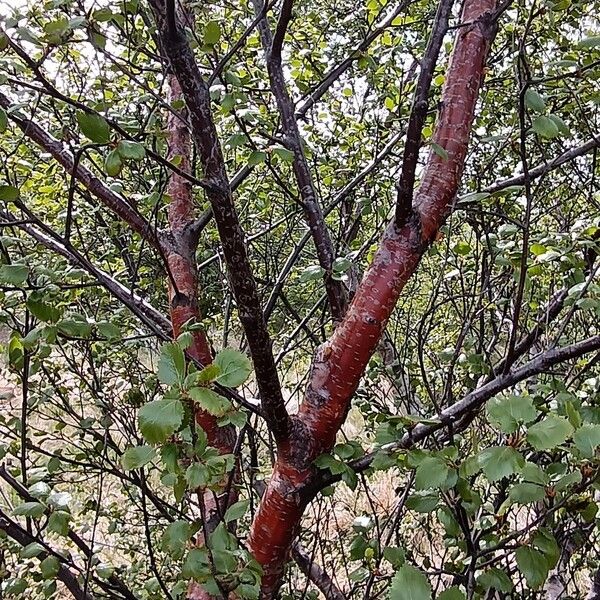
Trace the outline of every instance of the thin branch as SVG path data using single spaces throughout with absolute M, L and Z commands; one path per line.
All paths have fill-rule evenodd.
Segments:
M 333 264 L 335 252 L 329 231 L 325 222 L 323 212 L 319 202 L 309 166 L 302 145 L 302 141 L 295 115 L 293 103 L 288 91 L 281 61 L 281 45 L 291 13 L 292 0 L 285 0 L 275 37 L 273 38 L 266 17 L 259 22 L 260 37 L 265 55 L 271 88 L 281 117 L 281 125 L 287 146 L 294 152 L 293 168 L 305 215 L 316 249 L 319 263 L 324 272 L 324 280 L 333 319 L 338 322 L 346 311 L 347 299 L 345 290 L 341 281 L 333 279 Z M 264 0 L 253 0 L 256 14 L 263 12 Z
M 0 92 L 0 106 L 6 109 L 9 117 L 21 130 L 25 136 L 31 139 L 46 151 L 73 176 L 80 182 L 108 208 L 126 223 L 137 233 L 151 245 L 160 251 L 161 245 L 154 229 L 136 209 L 122 196 L 113 191 L 95 176 L 85 167 L 76 163 L 72 153 L 58 140 L 45 131 L 31 120 L 19 116 L 15 110 L 10 110 L 11 104 L 8 98 Z
M 286 32 L 292 17 L 292 11 L 294 0 L 283 0 L 283 4 L 280 13 L 279 18 L 269 51 L 269 59 L 277 61 L 281 61 L 281 53 Z M 263 8 L 257 13 L 260 14 L 264 13 L 265 3 L 263 3 Z
M 212 208 L 223 250 L 230 284 L 237 304 L 238 314 L 246 336 L 253 361 L 264 414 L 268 425 L 277 441 L 282 442 L 287 439 L 290 423 L 290 419 L 286 409 L 272 351 L 272 342 L 266 324 L 255 280 L 247 252 L 246 241 L 233 200 L 222 151 L 217 132 L 212 116 L 209 89 L 201 75 L 190 46 L 180 30 L 175 39 L 170 36 L 165 18 L 165 0 L 150 0 L 159 32 L 163 53 L 167 57 L 171 71 L 178 79 L 190 116 L 193 137 L 206 179 L 214 185 L 206 192 Z
M 431 34 L 423 57 L 420 64 L 420 69 L 410 114 L 404 151 L 401 174 L 397 186 L 396 215 L 395 213 L 396 226 L 400 227 L 404 224 L 412 209 L 413 193 L 416 171 L 421 141 L 422 131 L 428 111 L 428 98 L 434 71 L 436 66 L 443 39 L 448 29 L 449 18 L 455 0 L 441 0 L 438 6 Z
M 451 427 L 454 434 L 464 430 L 470 423 L 476 415 L 477 411 L 489 400 L 499 393 L 514 386 L 518 383 L 536 375 L 547 371 L 552 367 L 571 359 L 580 357 L 586 354 L 600 349 L 600 334 L 563 348 L 555 348 L 542 353 L 521 367 L 501 374 L 481 387 L 468 394 L 464 398 L 443 410 L 437 415 L 435 423 L 423 424 L 418 424 L 398 441 L 384 446 L 379 450 L 372 452 L 349 464 L 357 472 L 363 471 L 369 467 L 377 454 L 382 451 L 389 452 L 413 447 L 416 443 L 421 442 L 442 428 Z M 324 477 L 319 477 L 319 485 L 324 487 L 339 479 L 339 475 L 329 477 L 326 473 Z

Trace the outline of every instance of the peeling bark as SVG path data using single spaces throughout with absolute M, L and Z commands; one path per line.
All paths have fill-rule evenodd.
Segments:
M 446 150 L 447 158 L 431 153 L 410 213 L 400 229 L 392 221 L 388 226 L 372 263 L 358 289 L 345 317 L 328 341 L 319 348 L 314 359 L 307 391 L 288 439 L 280 445 L 274 471 L 252 526 L 249 538 L 249 547 L 264 569 L 261 596 L 266 599 L 274 597 L 279 586 L 287 557 L 304 509 L 314 492 L 309 491 L 311 479 L 315 472 L 312 463 L 317 456 L 330 450 L 349 409 L 351 399 L 369 360 L 376 349 L 390 315 L 405 284 L 416 270 L 422 256 L 451 211 L 464 165 L 475 106 L 484 73 L 485 62 L 495 31 L 493 12 L 496 6 L 495 0 L 468 0 L 464 5 L 462 19 L 464 26 L 459 29 L 447 75 L 434 142 Z

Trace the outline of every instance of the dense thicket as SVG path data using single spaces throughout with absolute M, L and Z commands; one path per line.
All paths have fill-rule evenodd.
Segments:
M 599 248 L 600 208 L 597 155 L 600 144 L 600 4 L 591 0 L 335 2 L 180 2 L 169 0 L 48 0 L 44 3 L 0 1 L 0 334 L 4 352 L 0 372 L 0 598 L 154 599 L 269 598 L 463 598 L 600 598 L 598 519 L 600 420 Z

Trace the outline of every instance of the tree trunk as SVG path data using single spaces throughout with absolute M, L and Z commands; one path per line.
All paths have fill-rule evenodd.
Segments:
M 483 77 L 486 58 L 495 33 L 495 0 L 466 0 L 462 16 L 463 27 L 459 28 L 445 84 L 434 142 L 446 151 L 443 156 L 431 151 L 411 212 L 400 229 L 392 222 L 387 228 L 373 261 L 357 291 L 345 317 L 330 339 L 319 348 L 313 361 L 310 379 L 304 400 L 293 422 L 289 437 L 279 444 L 279 452 L 273 474 L 252 525 L 248 543 L 251 550 L 264 569 L 261 598 L 272 599 L 277 592 L 292 542 L 297 532 L 304 509 L 317 492 L 311 484 L 315 469 L 312 464 L 316 457 L 332 449 L 338 431 L 346 416 L 353 395 L 370 358 L 375 350 L 402 289 L 417 267 L 423 254 L 450 213 L 463 169 L 476 102 Z

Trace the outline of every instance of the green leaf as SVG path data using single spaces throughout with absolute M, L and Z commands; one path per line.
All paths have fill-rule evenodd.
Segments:
M 429 582 L 426 576 L 418 569 L 410 565 L 406 564 L 398 568 L 393 578 L 389 594 L 389 600 L 430 600 L 432 596 L 432 590 Z
M 458 587 L 455 586 L 448 588 L 441 593 L 437 596 L 437 600 L 467 600 L 465 595 Z
M 230 348 L 225 348 L 218 353 L 214 360 L 214 364 L 220 368 L 220 373 L 216 379 L 216 382 L 227 387 L 236 387 L 244 383 L 252 371 L 252 366 L 248 357 L 241 352 Z
M 148 443 L 153 444 L 162 443 L 179 428 L 182 422 L 184 414 L 184 409 L 180 400 L 172 398 L 165 398 L 149 402 L 140 409 L 138 417 L 140 430 Z
M 525 94 L 525 103 L 527 107 L 537 112 L 541 113 L 545 111 L 546 107 L 545 101 L 541 95 L 537 91 L 532 88 L 528 88 Z
M 421 490 L 440 487 L 444 484 L 449 474 L 450 470 L 445 460 L 438 457 L 426 457 L 419 465 L 416 470 L 415 485 L 415 490 Z
M 11 185 L 0 185 L 0 199 L 9 202 L 13 202 L 19 199 L 20 195 L 19 189 Z
M 250 155 L 248 159 L 248 165 L 253 166 L 260 164 L 265 162 L 267 156 L 266 152 L 262 151 L 253 151 Z
M 573 433 L 574 429 L 567 419 L 550 413 L 546 418 L 530 427 L 527 434 L 527 441 L 537 450 L 547 450 L 552 449 L 561 444 Z
M 217 417 L 221 417 L 232 409 L 232 405 L 230 401 L 212 390 L 204 387 L 194 387 L 189 390 L 189 395 L 196 404 L 209 413 Z
M 155 449 L 146 445 L 140 446 L 127 448 L 121 457 L 121 463 L 125 471 L 128 471 L 140 468 L 154 459 L 156 455 Z
M 19 286 L 25 282 L 29 274 L 29 269 L 27 265 L 17 264 L 13 264 L 9 265 L 4 265 L 0 266 L 0 281 L 4 282 L 12 286 Z
M 44 505 L 39 502 L 32 501 L 28 501 L 16 506 L 13 511 L 13 514 L 17 516 L 24 516 L 34 518 L 40 518 L 44 513 L 46 509 Z
M 121 332 L 118 326 L 112 323 L 106 321 L 102 321 L 96 324 L 99 335 L 103 336 L 109 340 L 116 340 L 121 338 Z
M 221 35 L 221 29 L 219 23 L 216 21 L 210 21 L 204 26 L 203 41 L 205 45 L 212 46 L 218 43 L 220 39 Z
M 583 39 L 578 42 L 578 46 L 582 48 L 594 48 L 600 46 L 600 36 L 591 36 Z
M 59 332 L 66 336 L 76 338 L 89 338 L 92 332 L 92 325 L 86 321 L 74 319 L 63 319 L 56 324 Z
M 227 510 L 224 516 L 225 523 L 228 523 L 232 521 L 236 521 L 243 517 L 247 511 L 249 506 L 249 500 L 241 500 L 231 505 Z
M 520 471 L 525 462 L 523 456 L 513 448 L 508 446 L 486 448 L 478 456 L 478 462 L 487 478 L 491 482 L 496 481 Z
M 434 142 L 431 142 L 431 146 L 436 155 L 437 155 L 445 161 L 449 160 L 449 155 L 446 149 Z
M 120 154 L 115 150 L 111 150 L 107 155 L 104 162 L 104 169 L 107 174 L 111 177 L 117 177 L 121 171 L 123 165 Z
M 486 409 L 491 422 L 497 426 L 505 433 L 514 433 L 522 423 L 528 423 L 536 419 L 537 412 L 533 404 L 533 399 L 529 396 L 512 396 L 494 398 L 488 402 Z
M 215 364 L 210 364 L 205 367 L 200 371 L 193 374 L 192 379 L 194 384 L 203 383 L 210 383 L 216 380 L 216 379 L 221 372 L 219 366 Z
M 193 579 L 200 580 L 209 575 L 210 575 L 210 562 L 206 548 L 193 548 L 188 554 L 182 567 L 182 576 L 188 579 Z
M 203 464 L 197 463 L 193 463 L 186 469 L 185 478 L 189 487 L 193 490 L 204 487 L 210 483 L 210 474 L 208 468 Z
M 535 534 L 532 540 L 532 545 L 543 553 L 548 563 L 549 569 L 553 569 L 556 565 L 560 557 L 561 551 L 552 533 L 546 528 L 540 528 Z
M 0 133 L 4 133 L 8 127 L 8 119 L 7 114 L 4 109 L 0 106 Z
M 544 488 L 537 484 L 524 482 L 514 485 L 509 492 L 509 499 L 514 503 L 523 504 L 527 504 L 539 501 L 545 498 L 545 492 Z
M 412 494 L 407 498 L 406 506 L 409 510 L 413 510 L 420 513 L 430 513 L 437 507 L 439 500 L 439 496 L 432 494 Z
M 20 553 L 21 557 L 26 559 L 33 558 L 45 551 L 44 547 L 40 544 L 36 542 L 32 542 L 23 548 Z
M 158 365 L 158 377 L 161 382 L 167 385 L 174 385 L 183 383 L 185 376 L 185 356 L 183 351 L 179 345 L 175 343 L 165 343 L 161 348 L 161 352 Z
M 549 483 L 550 479 L 548 475 L 537 464 L 529 462 L 526 462 L 521 472 L 523 480 L 528 482 L 535 483 L 545 486 Z
M 144 146 L 138 142 L 125 140 L 121 140 L 118 144 L 116 149 L 121 158 L 128 160 L 141 161 L 145 156 L 146 152 Z
M 404 564 L 406 559 L 404 550 L 401 548 L 390 546 L 386 546 L 383 551 L 383 557 L 395 568 L 397 568 Z
M 293 163 L 295 157 L 294 152 L 282 146 L 274 146 L 272 149 L 272 153 L 283 161 L 289 163 Z
M 70 514 L 65 511 L 53 511 L 50 515 L 48 521 L 47 527 L 47 531 L 52 532 L 65 537 L 68 535 L 69 529 Z
M 321 266 L 317 265 L 311 265 L 303 270 L 299 277 L 299 281 L 303 283 L 309 281 L 322 279 L 325 272 Z
M 600 424 L 584 424 L 583 426 L 576 430 L 573 436 L 573 441 L 575 445 L 584 457 L 593 458 L 596 448 L 600 445 Z
M 510 593 L 513 588 L 513 584 L 510 578 L 503 570 L 496 568 L 490 568 L 477 578 L 478 583 L 487 590 L 492 588 L 505 593 Z
M 163 550 L 169 553 L 174 558 L 178 559 L 182 557 L 188 542 L 192 535 L 192 528 L 188 522 L 181 520 L 177 520 L 168 525 L 163 534 L 161 543 Z
M 561 135 L 568 137 L 571 133 L 569 128 L 562 118 L 555 114 L 550 114 L 549 117 L 554 123 L 557 127 Z
M 532 127 L 533 131 L 540 136 L 544 138 L 551 139 L 557 137 L 559 134 L 559 130 L 557 126 L 553 120 L 546 116 L 540 115 L 533 120 Z
M 93 142 L 100 144 L 106 144 L 110 142 L 110 127 L 108 123 L 101 115 L 81 111 L 77 113 L 77 120 L 82 133 Z
M 45 558 L 40 564 L 40 568 L 42 575 L 43 579 L 55 579 L 59 571 L 60 565 L 59 560 L 54 556 L 50 555 Z
M 517 565 L 519 569 L 524 576 L 530 588 L 539 588 L 546 581 L 549 570 L 548 563 L 543 554 L 537 550 L 527 546 L 523 546 L 518 548 L 515 554 Z

